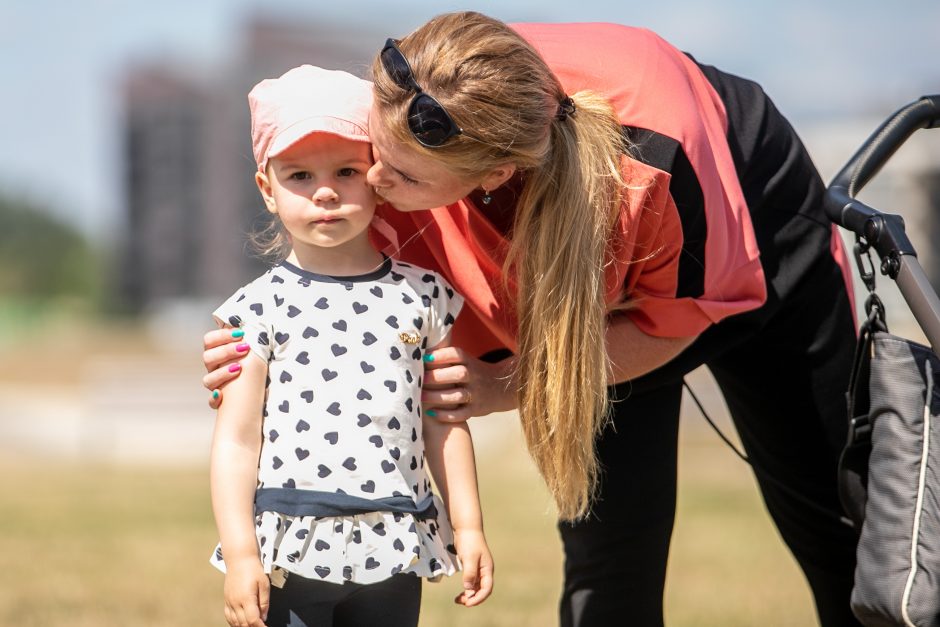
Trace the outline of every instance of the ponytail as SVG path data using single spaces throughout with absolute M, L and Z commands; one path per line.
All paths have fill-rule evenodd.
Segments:
M 562 519 L 574 519 L 586 515 L 595 494 L 598 468 L 594 443 L 608 418 L 608 367 L 605 344 L 606 316 L 604 268 L 609 237 L 620 208 L 622 183 L 620 164 L 621 141 L 620 127 L 606 99 L 589 92 L 579 92 L 572 97 L 576 112 L 551 124 L 551 153 L 544 166 L 529 171 L 519 204 L 507 265 L 515 268 L 518 290 L 519 347 L 516 378 L 519 385 L 520 416 L 529 450 L 557 503 Z

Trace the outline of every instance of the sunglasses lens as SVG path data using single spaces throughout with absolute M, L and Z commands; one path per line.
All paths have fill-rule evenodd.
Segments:
M 416 139 L 422 144 L 429 147 L 439 147 L 450 138 L 462 132 L 440 103 L 432 97 L 422 93 L 417 95 L 413 100 L 409 109 L 409 116 L 408 121 L 409 127 Z
M 400 51 L 391 41 L 381 52 L 381 59 L 383 67 L 389 76 L 397 86 L 405 90 L 412 89 L 414 80 L 410 66 Z

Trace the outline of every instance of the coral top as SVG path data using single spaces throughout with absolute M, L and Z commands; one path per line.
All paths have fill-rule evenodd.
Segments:
M 651 31 L 612 24 L 518 24 L 512 26 L 539 51 L 569 94 L 588 89 L 608 97 L 636 149 L 622 160 L 630 186 L 609 246 L 611 259 L 606 275 L 606 295 L 612 305 L 629 299 L 633 305 L 626 313 L 645 334 L 663 337 L 692 337 L 725 317 L 759 307 L 767 299 L 764 278 L 752 225 L 726 139 L 727 122 L 724 104 L 694 62 Z M 507 243 L 504 232 L 467 198 L 454 204 L 425 211 L 402 213 L 389 206 L 379 207 L 379 215 L 393 227 L 403 247 L 397 254 L 401 259 L 440 271 L 467 300 L 453 332 L 453 342 L 477 355 L 505 347 L 516 352 L 516 321 L 512 309 L 512 283 L 506 284 L 501 274 Z

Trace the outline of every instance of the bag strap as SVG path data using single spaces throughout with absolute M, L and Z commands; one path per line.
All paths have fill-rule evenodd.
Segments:
M 865 305 L 867 316 L 860 326 L 848 388 L 845 394 L 848 423 L 848 430 L 846 443 L 841 453 L 838 466 L 838 494 L 844 511 L 851 520 L 856 531 L 861 531 L 867 497 L 868 465 L 871 449 L 871 426 L 869 418 L 870 400 L 869 391 L 870 363 L 872 355 L 874 335 L 878 332 L 888 333 L 883 302 L 874 291 L 875 285 L 873 269 L 867 244 L 856 238 L 855 255 L 861 277 L 870 293 Z M 864 268 L 862 254 L 868 257 L 869 269 Z

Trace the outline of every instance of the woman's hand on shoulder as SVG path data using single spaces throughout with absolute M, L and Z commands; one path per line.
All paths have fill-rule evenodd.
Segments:
M 481 416 L 496 412 L 509 411 L 516 408 L 517 400 L 512 380 L 514 357 L 495 363 L 484 362 L 472 356 L 462 349 L 454 346 L 443 346 L 429 351 L 424 355 L 425 369 L 422 396 L 422 405 L 424 413 L 443 422 L 457 422 L 464 421 L 473 416 Z
M 203 359 L 207 372 L 203 379 L 203 385 L 212 392 L 209 399 L 210 408 L 216 409 L 222 404 L 222 392 L 220 388 L 229 381 L 239 376 L 241 369 L 240 360 L 249 353 L 249 344 L 243 342 L 244 332 L 240 329 L 227 327 L 215 330 L 205 333 Z

